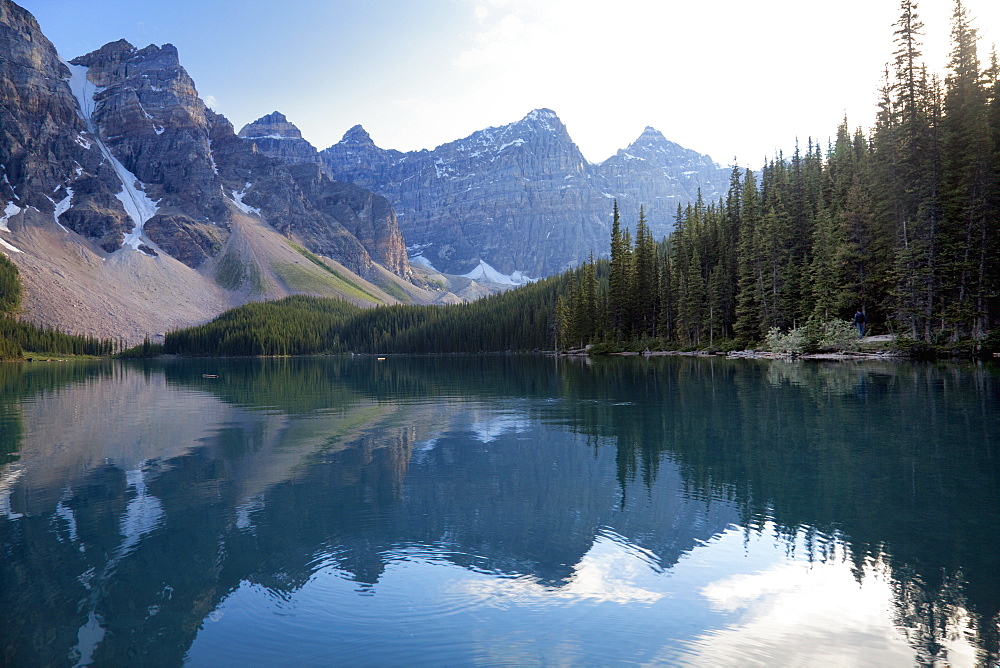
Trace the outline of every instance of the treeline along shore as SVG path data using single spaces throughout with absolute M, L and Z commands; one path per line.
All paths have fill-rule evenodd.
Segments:
M 564 345 L 658 339 L 666 346 L 755 345 L 775 334 L 806 326 L 818 332 L 862 309 L 873 331 L 895 335 L 910 348 L 945 347 L 957 352 L 996 349 L 1000 299 L 1000 73 L 995 49 L 984 68 L 977 54 L 977 33 L 961 2 L 956 0 L 952 24 L 952 49 L 944 82 L 929 73 L 920 59 L 921 24 L 914 1 L 901 0 L 899 21 L 894 25 L 895 59 L 886 69 L 875 126 L 868 134 L 843 122 L 826 148 L 810 139 L 789 158 L 778 156 L 756 173 L 734 167 L 727 197 L 715 203 L 698 202 L 677 211 L 676 228 L 665 242 L 654 244 L 640 212 L 634 238 L 615 213 L 609 267 L 598 261 L 580 269 L 560 308 L 559 329 Z
M 401 305 L 363 309 L 337 300 L 299 297 L 239 307 L 204 325 L 168 333 L 162 348 L 147 343 L 129 354 L 236 355 L 280 355 L 358 353 L 431 353 L 587 349 L 594 353 L 627 350 L 736 349 L 784 345 L 791 339 L 806 347 L 852 345 L 847 320 L 860 309 L 871 333 L 890 334 L 900 349 L 915 354 L 987 355 L 1000 350 L 1000 70 L 995 49 L 984 66 L 978 53 L 978 33 L 960 0 L 956 0 L 951 24 L 952 49 L 943 81 L 921 62 L 922 26 L 915 1 L 901 0 L 899 20 L 893 25 L 894 61 L 887 65 L 874 128 L 851 130 L 846 118 L 825 147 L 810 138 L 789 157 L 776 155 L 758 171 L 733 166 L 728 194 L 717 202 L 698 201 L 677 210 L 675 230 L 664 240 L 654 241 L 641 209 L 633 232 L 613 206 L 609 257 L 589 261 L 572 271 L 469 304 L 446 306 Z M 7 261 L 0 268 L 4 289 L 4 310 L 14 314 L 19 289 L 15 268 Z M 17 356 L 26 344 L 9 324 L 0 334 L 5 357 Z M 98 354 L 111 354 L 112 343 L 94 341 Z

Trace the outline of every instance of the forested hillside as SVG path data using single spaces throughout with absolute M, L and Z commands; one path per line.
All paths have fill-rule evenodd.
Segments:
M 430 353 L 520 351 L 552 348 L 554 344 L 553 314 L 558 291 L 565 290 L 567 276 L 552 278 L 466 304 L 439 306 L 396 305 L 364 309 L 339 300 L 296 296 L 273 302 L 249 304 L 229 311 L 206 325 L 168 333 L 162 350 L 169 354 L 222 356 L 363 353 Z
M 616 208 L 608 279 L 599 281 L 600 267 L 582 267 L 560 310 L 560 330 L 564 345 L 601 340 L 624 341 L 655 337 L 683 346 L 703 346 L 722 337 L 748 344 L 761 340 L 772 327 L 787 329 L 807 322 L 849 317 L 862 308 L 876 329 L 929 343 L 984 339 L 1000 319 L 1000 236 L 1000 88 L 996 53 L 984 69 L 977 54 L 977 33 L 960 2 L 956 2 L 952 28 L 952 50 L 945 81 L 930 74 L 920 60 L 921 23 L 912 0 L 903 0 L 895 32 L 895 61 L 887 68 L 875 127 L 868 134 L 843 122 L 826 150 L 811 140 L 789 158 L 777 156 L 757 174 L 734 167 L 727 198 L 715 203 L 698 202 L 678 211 L 675 231 L 664 244 L 654 244 L 640 215 L 633 244 L 628 228 L 622 231 Z

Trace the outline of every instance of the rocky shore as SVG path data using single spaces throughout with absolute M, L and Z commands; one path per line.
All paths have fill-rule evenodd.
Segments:
M 770 359 L 793 360 L 875 360 L 898 359 L 907 357 L 905 353 L 891 347 L 895 337 L 890 335 L 864 337 L 857 342 L 860 347 L 868 348 L 864 350 L 837 350 L 809 353 L 801 353 L 793 351 L 780 352 L 750 349 L 735 351 L 648 351 L 640 352 L 630 351 L 607 353 L 616 356 L 639 356 L 648 357 L 665 356 L 724 357 L 728 359 Z M 590 346 L 583 348 L 566 351 L 561 355 L 572 356 L 590 356 Z

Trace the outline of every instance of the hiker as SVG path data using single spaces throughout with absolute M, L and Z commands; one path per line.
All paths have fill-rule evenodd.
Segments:
M 856 327 L 858 331 L 858 338 L 860 339 L 864 336 L 865 326 L 867 322 L 867 318 L 860 308 L 855 314 L 853 318 L 853 322 Z

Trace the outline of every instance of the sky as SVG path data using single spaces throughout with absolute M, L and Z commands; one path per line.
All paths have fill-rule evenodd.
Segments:
M 123 38 L 138 47 L 173 43 L 205 103 L 234 123 L 235 129 L 273 111 L 281 111 L 319 150 L 338 142 L 350 127 L 361 123 L 379 147 L 404 151 L 433 148 L 485 128 L 515 122 L 537 107 L 555 110 L 588 161 L 600 162 L 634 141 L 650 125 L 670 140 L 711 157 L 720 164 L 757 168 L 780 151 L 788 154 L 811 137 L 825 145 L 845 116 L 851 128 L 871 128 L 886 64 L 892 60 L 894 23 L 899 19 L 899 0 L 686 0 L 287 0 L 15 0 L 37 17 L 43 31 L 67 60 Z M 918 13 L 924 24 L 923 59 L 930 70 L 944 75 L 948 58 L 953 0 L 918 0 Z M 1000 1 L 963 0 L 980 38 L 980 59 L 986 62 L 993 44 L 1000 41 Z

